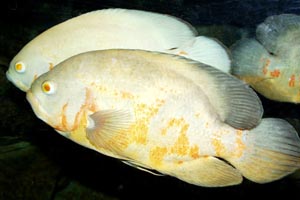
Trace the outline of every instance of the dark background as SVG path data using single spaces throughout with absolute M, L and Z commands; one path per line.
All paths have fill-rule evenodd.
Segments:
M 110 0 L 92 0 L 88 1 L 70 0 L 46 0 L 42 1 L 28 0 L 23 1 L 3 0 L 0 4 L 0 200 L 21 199 L 142 199 L 161 199 L 165 198 L 190 199 L 204 199 L 218 197 L 255 197 L 260 198 L 263 194 L 271 197 L 281 194 L 290 196 L 294 195 L 299 196 L 300 188 L 300 178 L 290 177 L 268 184 L 258 184 L 245 180 L 241 185 L 221 188 L 206 188 L 194 186 L 168 176 L 161 177 L 152 175 L 128 166 L 116 160 L 84 148 L 62 137 L 34 116 L 25 98 L 25 93 L 21 92 L 7 81 L 5 75 L 9 62 L 18 51 L 28 42 L 41 32 L 67 19 L 92 10 L 115 7 L 146 10 L 173 15 L 183 19 L 195 26 L 203 26 L 209 28 L 201 33 L 217 37 L 229 47 L 235 40 L 240 38 L 240 30 L 247 30 L 251 35 L 257 24 L 262 22 L 267 16 L 284 13 L 300 13 L 300 0 L 294 0 L 224 0 L 191 1 L 179 0 Z M 275 102 L 261 97 L 265 112 L 264 117 L 278 117 L 286 119 L 290 122 L 299 130 L 299 105 Z

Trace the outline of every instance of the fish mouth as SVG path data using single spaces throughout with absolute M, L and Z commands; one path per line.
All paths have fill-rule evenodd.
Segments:
M 22 82 L 18 80 L 14 80 L 12 77 L 10 72 L 8 71 L 7 70 L 6 75 L 7 79 L 17 87 L 24 92 L 27 92 L 30 88 Z
M 50 121 L 48 120 L 50 119 L 48 115 L 45 110 L 41 107 L 41 105 L 39 101 L 34 95 L 31 90 L 28 90 L 26 94 L 26 98 L 27 100 L 30 104 L 33 111 L 38 118 L 51 126 L 55 125 Z

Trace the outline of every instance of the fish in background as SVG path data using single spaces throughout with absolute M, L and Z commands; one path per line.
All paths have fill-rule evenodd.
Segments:
M 240 40 L 231 47 L 232 55 L 232 73 L 249 84 L 259 93 L 272 100 L 283 102 L 300 103 L 300 20 L 300 16 L 293 14 L 282 14 L 268 17 L 263 23 L 259 24 L 256 30 L 256 38 Z
M 16 56 L 11 61 L 7 74 L 7 78 L 17 87 L 23 91 L 27 91 L 34 79 L 51 69 L 64 60 L 74 55 L 88 51 L 96 50 L 117 48 L 122 49 L 142 49 L 152 51 L 157 51 L 180 55 L 194 59 L 219 68 L 224 71 L 229 72 L 231 63 L 227 51 L 221 43 L 211 38 L 200 36 L 197 37 L 197 32 L 190 24 L 180 19 L 168 15 L 138 10 L 116 9 L 106 9 L 89 12 L 76 17 L 72 18 L 46 30 L 24 46 Z
M 207 65 L 179 56 L 151 51 L 114 49 L 88 52 L 74 56 L 57 65 L 54 69 L 42 75 L 35 80 L 27 94 L 27 98 L 36 116 L 52 127 L 63 136 L 79 144 L 109 156 L 117 158 L 130 165 L 142 170 L 151 172 L 154 170 L 162 174 L 172 176 L 192 184 L 209 187 L 219 187 L 240 184 L 244 177 L 258 183 L 265 183 L 277 180 L 290 174 L 300 168 L 300 141 L 296 131 L 289 123 L 281 119 L 270 118 L 262 119 L 263 109 L 260 100 L 255 92 L 244 82 L 229 74 Z

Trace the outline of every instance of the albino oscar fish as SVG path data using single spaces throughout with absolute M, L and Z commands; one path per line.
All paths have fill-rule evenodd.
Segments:
M 116 48 L 121 49 L 139 49 L 177 54 L 182 56 L 191 58 L 213 66 L 217 66 L 225 72 L 229 72 L 231 63 L 227 51 L 219 41 L 203 36 L 197 36 L 197 32 L 191 25 L 184 21 L 175 17 L 163 14 L 138 10 L 122 9 L 117 8 L 113 9 L 106 9 L 89 12 L 70 19 L 48 29 L 37 36 L 23 47 L 17 55 L 12 60 L 6 77 L 17 87 L 23 91 L 27 91 L 30 87 L 31 83 L 40 75 L 50 70 L 65 59 L 77 54 L 93 50 L 112 49 Z
M 216 187 L 234 185 L 241 183 L 244 177 L 258 183 L 265 183 L 280 179 L 300 168 L 300 141 L 296 131 L 287 121 L 272 118 L 262 119 L 263 109 L 260 100 L 254 91 L 242 81 L 211 66 L 175 55 L 141 50 L 120 50 L 114 49 L 88 52 L 69 58 L 35 80 L 27 94 L 27 98 L 35 114 L 58 132 L 67 138 L 79 144 L 109 156 L 120 159 L 126 163 L 146 171 L 156 171 L 162 174 L 172 176 L 192 184 L 209 187 Z
M 263 23 L 259 24 L 256 30 L 256 39 L 243 39 L 232 46 L 232 73 L 249 84 L 259 93 L 269 99 L 282 102 L 300 103 L 300 21 L 300 16 L 293 14 L 282 14 L 268 17 Z

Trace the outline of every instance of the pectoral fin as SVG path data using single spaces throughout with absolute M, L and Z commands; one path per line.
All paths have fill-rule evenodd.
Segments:
M 180 179 L 192 184 L 208 187 L 218 187 L 225 186 L 236 185 L 242 182 L 242 176 L 239 171 L 220 159 L 213 157 L 209 156 L 207 157 L 203 157 L 189 162 L 185 162 L 180 165 L 177 169 L 172 170 L 171 175 L 175 176 Z
M 115 110 L 107 110 L 105 111 L 99 111 L 89 116 L 88 117 L 88 125 L 86 129 L 87 139 L 97 148 L 103 148 L 110 151 L 115 152 L 120 152 L 128 143 L 127 130 L 132 123 L 133 119 L 129 112 L 125 111 Z

